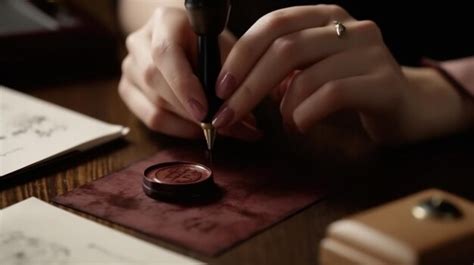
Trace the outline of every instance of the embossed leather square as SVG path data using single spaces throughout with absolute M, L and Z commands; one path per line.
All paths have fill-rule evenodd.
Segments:
M 120 171 L 111 174 L 55 198 L 55 202 L 125 226 L 154 237 L 169 241 L 201 254 L 214 256 L 306 207 L 320 199 L 323 194 L 323 189 L 317 175 L 306 173 L 298 166 L 269 152 L 255 150 L 247 153 L 229 151 L 219 155 L 212 167 L 215 181 L 223 194 L 220 198 L 208 204 L 180 205 L 153 200 L 145 195 L 142 189 L 142 178 L 144 170 L 152 164 L 177 160 L 206 163 L 202 149 L 184 149 L 164 150 L 145 160 L 136 163 Z

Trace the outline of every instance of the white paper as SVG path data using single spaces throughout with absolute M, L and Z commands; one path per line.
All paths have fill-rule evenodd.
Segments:
M 26 167 L 66 153 L 73 150 L 81 151 L 122 136 L 128 133 L 128 129 L 122 126 L 109 124 L 53 104 L 7 88 L 0 85 L 0 177 Z
M 0 211 L 0 264 L 6 265 L 120 265 L 177 264 L 204 264 L 201 262 L 159 247 L 83 218 L 53 206 L 36 198 L 32 197 Z

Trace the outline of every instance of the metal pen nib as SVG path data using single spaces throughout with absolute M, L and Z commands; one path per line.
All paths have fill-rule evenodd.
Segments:
M 204 135 L 206 140 L 208 150 L 212 150 L 216 136 L 216 130 L 214 126 L 210 123 L 200 123 L 201 127 L 203 130 Z

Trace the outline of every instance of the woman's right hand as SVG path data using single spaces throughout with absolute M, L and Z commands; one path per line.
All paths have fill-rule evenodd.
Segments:
M 199 80 L 193 72 L 193 67 L 196 63 L 197 54 L 196 45 L 197 38 L 190 25 L 184 10 L 179 8 L 159 7 L 144 26 L 127 37 L 126 44 L 129 53 L 122 63 L 122 75 L 119 86 L 119 92 L 121 97 L 130 110 L 152 130 L 168 135 L 185 138 L 203 138 L 203 133 L 198 123 L 207 115 L 207 101 Z M 254 116 L 248 116 L 246 119 L 232 127 L 218 132 L 234 138 L 251 141 L 259 139 L 263 133 L 256 128 Z M 235 37 L 226 30 L 220 35 L 221 58 L 225 58 L 236 41 Z

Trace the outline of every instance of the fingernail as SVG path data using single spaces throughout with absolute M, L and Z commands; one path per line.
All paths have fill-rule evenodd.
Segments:
M 219 81 L 217 85 L 216 92 L 217 96 L 222 99 L 226 99 L 227 98 L 233 93 L 236 88 L 236 81 L 234 77 L 234 76 L 229 73 L 225 73 L 225 75 L 221 78 L 219 78 Z
M 205 113 L 206 115 L 204 107 L 196 100 L 194 99 L 189 99 L 188 102 L 189 105 L 191 110 L 191 113 L 196 120 L 198 121 L 202 121 L 203 118 L 204 120 Z
M 217 128 L 221 128 L 227 126 L 232 120 L 234 116 L 234 114 L 233 110 L 226 106 L 224 106 L 216 115 L 212 122 L 213 126 Z

